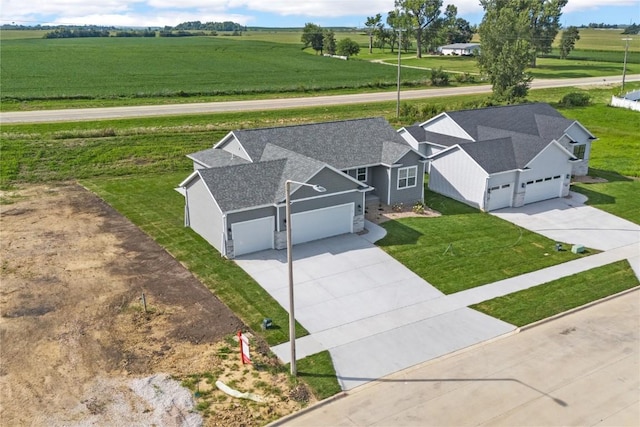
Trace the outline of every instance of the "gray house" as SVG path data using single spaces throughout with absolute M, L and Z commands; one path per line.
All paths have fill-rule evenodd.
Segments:
M 185 225 L 190 227 L 228 258 L 271 248 L 282 249 L 286 247 L 286 228 L 285 181 L 290 180 L 323 187 L 328 191 L 319 193 L 308 187 L 293 184 L 291 193 L 292 205 L 292 239 L 295 244 L 346 233 L 361 232 L 364 227 L 364 211 L 367 203 L 412 203 L 423 200 L 426 157 L 411 147 L 384 118 L 362 119 L 272 128 L 232 131 L 210 149 L 188 155 L 194 165 L 194 172 L 178 186 L 185 199 Z
M 509 207 L 516 207 L 547 199 L 566 196 L 569 191 L 571 175 L 583 175 L 587 174 L 591 143 L 596 138 L 577 121 L 567 119 L 546 103 L 527 104 L 448 112 L 443 113 L 421 124 L 403 128 L 398 131 L 409 144 L 428 158 L 429 189 L 486 211 Z

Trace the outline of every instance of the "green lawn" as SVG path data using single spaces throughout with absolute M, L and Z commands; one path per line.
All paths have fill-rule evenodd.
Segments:
M 446 294 L 453 293 L 544 268 L 574 259 L 579 256 L 568 251 L 555 252 L 554 247 L 556 242 L 458 202 L 426 190 L 425 201 L 428 206 L 442 213 L 441 217 L 429 218 L 411 217 L 383 223 L 383 227 L 388 231 L 387 236 L 376 244 L 424 279 Z
M 627 261 L 623 260 L 618 262 L 600 267 L 501 297 L 480 303 L 470 307 L 517 326 L 523 326 L 549 317 L 640 285 L 638 279 Z

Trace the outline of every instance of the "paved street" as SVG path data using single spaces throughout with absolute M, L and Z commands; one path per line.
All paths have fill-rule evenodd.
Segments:
M 19 123 L 32 123 L 113 119 L 174 115 L 201 114 L 240 111 L 251 111 L 294 108 L 333 105 L 341 105 L 374 102 L 395 101 L 397 95 L 395 91 L 387 92 L 296 98 L 283 98 L 275 99 L 181 104 L 76 109 L 54 110 L 46 110 L 22 112 L 8 112 L 0 113 L 0 123 L 4 124 Z M 491 86 L 486 85 L 455 88 L 445 88 L 401 91 L 401 100 L 427 98 L 491 92 Z M 534 80 L 531 85 L 532 89 L 574 86 L 588 86 L 621 83 L 621 76 L 607 76 L 586 78 Z M 640 74 L 626 76 L 626 82 L 640 81 Z
M 503 426 L 640 426 L 640 289 L 498 340 L 482 344 L 446 357 L 417 366 L 360 387 L 342 397 L 277 422 L 271 425 L 302 426 L 473 426 L 480 425 Z

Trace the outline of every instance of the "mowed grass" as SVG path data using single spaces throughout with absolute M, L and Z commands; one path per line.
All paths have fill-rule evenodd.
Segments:
M 410 217 L 387 222 L 382 225 L 388 232 L 387 237 L 376 243 L 384 250 L 445 294 L 449 294 L 530 272 L 575 259 L 580 256 L 568 251 L 555 251 L 554 246 L 556 242 L 458 202 L 425 189 L 425 204 L 443 214 L 439 217 Z
M 473 308 L 491 316 L 517 326 L 524 326 L 583 305 L 640 285 L 638 279 L 627 260 L 614 263 L 596 268 L 531 288 L 471 306 Z
M 216 95 L 316 91 L 322 90 L 395 86 L 397 72 L 391 67 L 358 60 L 343 61 L 306 53 L 301 49 L 302 45 L 256 41 L 240 41 L 241 37 L 219 37 L 160 38 L 122 38 L 38 39 L 6 40 L 2 42 L 2 100 L 10 100 L 139 97 Z M 424 82 L 427 78 L 425 71 L 408 70 L 403 77 L 404 82 Z
M 272 319 L 275 327 L 260 333 L 272 345 L 288 341 L 288 314 L 268 293 L 234 262 L 224 258 L 207 242 L 189 228 L 184 226 L 184 198 L 174 189 L 189 173 L 181 173 L 161 174 L 123 178 L 95 179 L 82 180 L 83 184 L 98 195 L 149 235 L 187 268 L 224 303 L 240 317 L 242 321 L 255 331 L 261 331 L 262 320 L 267 317 Z M 295 335 L 302 336 L 308 333 L 298 324 Z

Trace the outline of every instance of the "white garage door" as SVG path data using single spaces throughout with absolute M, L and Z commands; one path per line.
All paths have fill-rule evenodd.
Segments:
M 526 183 L 526 190 L 524 203 L 527 204 L 543 200 L 559 197 L 560 195 L 563 182 L 560 175 L 548 177 L 531 180 Z
M 306 242 L 323 238 L 352 232 L 353 226 L 353 217 L 354 207 L 353 203 L 346 204 L 299 213 L 292 215 L 292 240 L 294 244 Z
M 513 184 L 503 184 L 505 185 L 495 186 L 490 188 L 489 191 L 487 207 L 486 211 L 489 211 L 511 206 L 512 201 L 513 189 Z
M 255 252 L 267 249 L 272 249 L 274 246 L 274 216 L 236 223 L 232 223 L 232 237 L 234 245 L 234 256 Z

